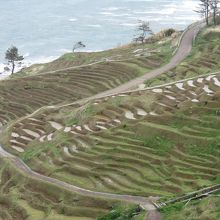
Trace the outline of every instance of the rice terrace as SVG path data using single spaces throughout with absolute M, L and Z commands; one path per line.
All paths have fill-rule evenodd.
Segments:
M 0 80 L 0 220 L 172 220 L 220 220 L 220 48 L 220 19 L 218 9 L 219 1 L 200 1 L 202 8 L 207 2 L 210 12 L 204 18 L 190 25 L 183 31 L 167 29 L 144 39 L 111 49 L 98 52 L 70 52 L 49 63 L 31 65 L 14 73 L 16 62 L 22 62 L 23 56 L 17 56 L 17 60 L 10 60 L 13 69 L 10 77 Z

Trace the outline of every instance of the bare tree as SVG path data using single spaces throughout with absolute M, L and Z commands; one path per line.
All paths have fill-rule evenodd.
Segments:
M 18 48 L 14 46 L 13 46 L 7 50 L 5 54 L 5 59 L 9 61 L 7 62 L 12 66 L 11 73 L 12 74 L 13 74 L 15 69 L 16 63 L 23 60 L 24 58 L 23 56 L 19 55 L 18 50 Z
M 74 53 L 76 49 L 85 48 L 86 47 L 85 44 L 84 44 L 80 41 L 76 43 L 73 47 L 73 53 Z
M 137 28 L 137 32 L 138 32 L 137 36 L 133 39 L 135 42 L 141 42 L 142 45 L 145 41 L 147 36 L 149 35 L 153 35 L 153 31 L 151 30 L 149 22 L 144 21 L 140 20 L 139 21 L 139 26 Z
M 206 24 L 209 25 L 209 21 L 210 9 L 210 0 L 200 0 L 200 2 L 198 10 L 195 11 L 201 15 L 201 16 L 205 18 Z
M 217 23 L 216 19 L 218 10 L 218 6 L 220 2 L 220 0 L 210 0 L 210 6 L 213 18 L 214 25 L 217 25 Z

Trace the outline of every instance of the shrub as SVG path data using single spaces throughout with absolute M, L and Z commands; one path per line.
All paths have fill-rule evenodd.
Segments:
M 115 207 L 112 211 L 105 215 L 98 218 L 98 220 L 130 220 L 136 215 L 140 214 L 141 210 L 139 206 L 137 207 L 133 207 L 125 209 L 126 208 L 120 207 Z
M 175 29 L 171 28 L 164 30 L 164 35 L 165 37 L 169 37 L 174 33 L 176 32 Z

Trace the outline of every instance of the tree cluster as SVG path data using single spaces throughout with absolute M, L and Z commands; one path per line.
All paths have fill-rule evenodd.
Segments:
M 216 20 L 218 13 L 220 0 L 200 0 L 200 2 L 198 10 L 195 11 L 201 15 L 201 16 L 205 18 L 206 24 L 209 25 L 209 21 L 210 17 L 214 17 L 213 18 L 214 25 L 217 25 L 217 18 Z

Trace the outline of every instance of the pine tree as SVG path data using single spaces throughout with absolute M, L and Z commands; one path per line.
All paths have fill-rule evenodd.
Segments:
M 138 34 L 137 37 L 134 38 L 134 41 L 137 42 L 141 42 L 143 44 L 145 42 L 147 35 L 153 35 L 153 31 L 151 30 L 149 22 L 144 21 L 140 20 L 139 21 L 139 25 L 137 29 Z
M 12 67 L 11 74 L 13 74 L 15 69 L 16 63 L 16 62 L 21 61 L 25 58 L 24 57 L 20 55 L 19 56 L 18 49 L 18 48 L 14 46 L 13 46 L 7 50 L 5 54 L 5 59 L 8 60 L 9 64 L 11 64 Z

